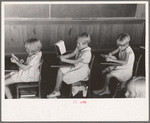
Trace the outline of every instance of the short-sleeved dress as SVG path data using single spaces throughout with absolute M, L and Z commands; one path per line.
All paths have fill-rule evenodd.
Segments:
M 124 82 L 128 81 L 132 76 L 133 71 L 133 67 L 135 59 L 135 56 L 133 51 L 131 47 L 129 46 L 123 51 L 119 51 L 119 58 L 117 59 L 121 60 L 125 60 L 126 56 L 126 53 L 129 53 L 129 58 L 127 62 L 127 64 L 120 66 L 118 66 L 110 72 L 113 76 L 117 78 L 119 81 Z
M 83 61 L 76 64 L 75 63 L 75 67 L 69 68 L 68 67 L 64 68 L 60 68 L 61 72 L 62 70 L 63 76 L 63 81 L 68 84 L 70 84 L 83 80 L 88 80 L 88 76 L 90 71 L 89 66 L 89 65 L 91 58 L 91 49 L 92 48 L 88 47 L 87 48 L 80 50 L 79 51 L 77 47 L 74 52 L 75 52 L 76 56 L 75 58 L 78 59 L 76 58 L 82 57 L 83 59 Z
M 41 52 L 37 52 L 27 57 L 27 60 L 25 64 L 29 64 L 31 67 L 29 69 L 25 70 L 21 69 L 17 72 L 13 73 L 12 74 L 11 78 L 16 82 L 26 82 L 37 81 L 39 80 L 39 76 L 40 72 L 39 74 L 39 69 L 38 69 L 41 62 L 42 52 L 40 51 Z

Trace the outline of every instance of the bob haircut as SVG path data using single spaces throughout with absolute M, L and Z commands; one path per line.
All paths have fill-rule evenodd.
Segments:
M 85 32 L 83 33 L 81 33 L 77 38 L 78 41 L 80 39 L 82 43 L 83 44 L 87 44 L 85 43 L 89 44 L 91 41 L 91 36 Z
M 127 89 L 129 86 L 133 89 L 134 89 L 136 99 L 137 98 L 144 98 L 145 96 L 145 90 L 146 86 L 145 77 L 143 76 L 139 76 L 137 77 L 136 77 L 129 81 L 128 85 L 127 83 Z
M 36 52 L 41 50 L 42 46 L 41 41 L 37 38 L 30 38 L 32 39 L 28 39 L 25 43 L 24 45 L 27 50 L 28 48 L 31 53 Z
M 130 40 L 130 36 L 126 33 L 123 33 L 119 35 L 117 39 L 117 45 L 120 46 L 124 46 L 129 44 Z

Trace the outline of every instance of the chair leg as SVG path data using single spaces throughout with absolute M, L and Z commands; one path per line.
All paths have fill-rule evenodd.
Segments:
M 70 89 L 69 98 L 73 97 L 72 96 L 72 85 L 70 85 Z
M 41 90 L 39 86 L 39 98 L 41 98 Z
M 19 88 L 17 86 L 17 99 L 19 99 Z

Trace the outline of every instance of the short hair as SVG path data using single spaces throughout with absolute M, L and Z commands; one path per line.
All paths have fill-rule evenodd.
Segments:
M 145 96 L 146 83 L 145 78 L 144 76 L 140 76 L 136 77 L 129 81 L 128 85 L 127 83 L 127 88 L 129 86 L 133 88 L 135 93 L 135 97 L 140 98 L 144 98 Z
M 123 46 L 129 44 L 130 40 L 130 38 L 129 34 L 125 33 L 123 33 L 119 35 L 117 39 L 117 45 L 119 45 Z
M 25 48 L 29 49 L 31 53 L 32 52 L 36 52 L 41 50 L 42 46 L 41 41 L 37 38 L 30 38 L 32 39 L 28 39 L 24 44 Z
M 76 40 L 81 39 L 82 44 L 88 43 L 88 45 L 91 41 L 91 36 L 85 32 L 81 33 L 77 38 L 78 39 Z

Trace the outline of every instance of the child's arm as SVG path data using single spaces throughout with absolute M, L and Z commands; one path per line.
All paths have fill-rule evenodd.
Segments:
M 81 57 L 75 60 L 67 59 L 63 57 L 62 56 L 61 61 L 64 62 L 72 64 L 76 64 L 84 60 L 83 59 L 82 57 Z
M 131 53 L 129 51 L 128 53 L 127 51 L 125 60 L 120 60 L 108 58 L 105 60 L 107 61 L 119 63 L 123 65 L 127 64 L 127 63 L 129 59 L 129 57 Z
M 71 53 L 66 55 L 62 55 L 62 57 L 66 58 L 70 58 L 74 56 L 75 56 L 75 52 L 73 52 Z M 61 56 L 60 55 L 60 57 L 61 57 Z
M 16 63 L 18 66 L 19 67 L 24 70 L 26 70 L 30 68 L 31 66 L 28 64 L 25 65 L 16 60 L 17 59 L 11 58 L 11 62 Z
M 109 57 L 110 57 L 114 55 L 119 52 L 119 48 L 117 48 L 117 49 L 111 52 L 106 56 Z

